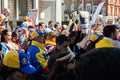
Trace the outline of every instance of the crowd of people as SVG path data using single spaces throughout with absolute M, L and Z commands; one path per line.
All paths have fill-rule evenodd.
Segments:
M 92 27 L 91 33 L 90 35 L 84 32 L 80 23 L 78 24 L 75 23 L 75 18 L 72 19 L 72 23 L 66 26 L 67 25 L 60 25 L 60 23 L 59 22 L 49 21 L 48 25 L 47 25 L 43 22 L 41 22 L 37 25 L 22 24 L 21 26 L 16 28 L 15 31 L 11 31 L 5 28 L 3 24 L 2 25 L 4 18 L 2 14 L 0 16 L 0 35 L 1 39 L 0 44 L 0 80 L 111 80 L 120 79 L 119 77 L 120 71 L 120 52 L 120 47 L 119 36 L 116 36 L 119 34 L 118 27 L 115 25 L 105 25 L 103 26 L 103 30 L 98 30 L 99 26 L 96 22 Z

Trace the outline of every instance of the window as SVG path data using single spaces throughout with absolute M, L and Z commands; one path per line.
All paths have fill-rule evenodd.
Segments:
M 1 5 L 2 1 L 3 0 L 0 0 L 0 14 L 2 10 L 2 3 Z
M 90 14 L 92 12 L 91 7 L 91 3 L 87 3 L 86 6 L 86 12 L 87 10 Z
M 82 6 L 79 6 L 79 11 L 82 11 Z
M 113 15 L 112 11 L 113 11 L 112 5 L 111 7 L 111 15 Z
M 95 13 L 95 12 L 97 8 L 97 6 L 94 6 L 94 8 L 93 12 Z
M 27 0 L 19 0 L 19 15 L 24 16 L 26 15 L 28 11 L 27 8 Z
M 106 8 L 104 6 L 102 9 L 102 13 L 105 17 L 106 15 Z
M 32 0 L 32 10 L 34 7 L 34 1 Z
M 119 9 L 119 15 L 120 13 L 120 7 Z
M 82 4 L 80 4 L 79 7 L 79 11 L 82 11 Z
M 91 6 L 86 6 L 86 12 L 87 10 L 90 14 L 91 12 Z
M 115 6 L 115 12 L 114 13 L 116 17 L 117 14 L 117 8 Z
M 0 0 L 0 10 L 1 14 L 4 7 L 4 0 Z

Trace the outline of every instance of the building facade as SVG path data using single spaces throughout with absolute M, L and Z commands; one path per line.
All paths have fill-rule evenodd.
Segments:
M 120 14 L 120 7 L 119 3 L 120 5 L 120 0 L 107 0 L 106 6 L 107 8 L 107 15 L 114 16 L 119 16 Z
M 103 8 L 102 9 L 101 13 L 106 16 L 119 16 L 120 12 L 120 7 L 119 3 L 120 5 L 120 0 L 106 0 L 106 2 Z M 79 10 L 85 10 L 90 12 L 91 14 L 94 13 L 99 3 L 103 1 L 104 0 L 79 0 Z M 85 5 L 84 6 L 84 7 L 81 6 Z
M 10 10 L 10 14 L 9 19 L 13 26 L 14 25 L 15 27 L 16 21 L 25 20 L 25 17 L 27 13 L 30 9 L 38 9 L 38 15 L 37 19 L 36 24 L 41 21 L 45 21 L 43 22 L 47 23 L 51 20 L 60 22 L 61 24 L 61 0 L 0 0 L 0 13 L 2 13 L 2 9 L 5 8 L 9 8 Z M 44 15 L 44 18 L 41 18 L 41 13 L 45 14 Z

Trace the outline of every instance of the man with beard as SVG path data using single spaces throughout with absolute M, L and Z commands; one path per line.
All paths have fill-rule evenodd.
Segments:
M 117 40 L 116 42 L 117 37 L 117 33 L 116 26 L 114 25 L 108 25 L 104 27 L 103 32 L 104 38 L 97 43 L 96 44 L 96 48 L 100 48 L 109 47 L 113 47 L 120 48 L 119 45 L 120 44 Z

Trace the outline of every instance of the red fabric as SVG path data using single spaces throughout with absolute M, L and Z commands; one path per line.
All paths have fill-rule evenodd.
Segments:
M 118 36 L 117 40 L 120 41 L 120 36 Z
M 45 67 L 44 72 L 46 75 L 49 71 L 49 69 L 47 68 L 46 69 Z

